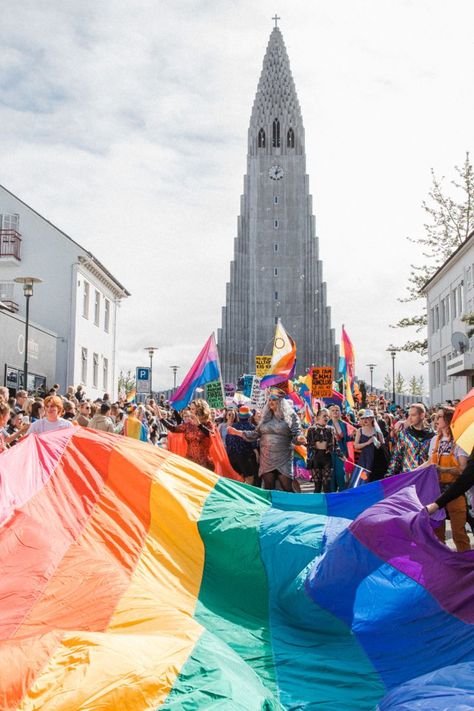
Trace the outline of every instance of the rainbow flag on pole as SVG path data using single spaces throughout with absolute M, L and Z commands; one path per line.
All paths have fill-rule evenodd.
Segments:
M 218 352 L 214 334 L 212 334 L 209 338 L 180 386 L 170 400 L 173 406 L 176 410 L 180 410 L 186 407 L 192 399 L 195 389 L 204 384 L 221 379 Z
M 296 345 L 292 338 L 288 335 L 282 324 L 280 319 L 278 319 L 274 339 L 272 359 L 269 373 L 260 380 L 260 388 L 264 389 L 268 387 L 274 386 L 291 379 L 294 376 L 296 364 Z
M 354 409 L 354 401 L 352 393 L 352 385 L 355 374 L 355 352 L 351 341 L 343 324 L 342 328 L 341 347 L 339 366 L 339 370 L 343 377 L 344 383 L 344 395 L 348 404 L 351 409 Z

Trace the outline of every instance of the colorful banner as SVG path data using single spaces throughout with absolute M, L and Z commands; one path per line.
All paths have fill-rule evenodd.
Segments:
M 436 692 L 444 708 L 458 708 L 454 701 L 463 691 L 463 708 L 473 708 L 472 670 L 474 663 L 473 555 L 455 553 L 436 540 L 425 506 L 439 495 L 438 476 L 434 465 L 335 494 L 302 495 L 257 489 L 222 477 L 160 448 L 123 437 L 78 427 L 28 437 L 0 456 L 0 590 L 2 603 L 0 623 L 0 696 L 2 709 L 86 709 L 146 711 L 159 708 L 207 710 L 225 708 L 253 711 L 318 707 L 322 709 L 401 709 L 389 701 L 397 694 L 406 700 L 403 708 L 435 709 L 428 675 L 437 675 Z
M 255 358 L 256 373 L 257 377 L 261 378 L 268 374 L 271 366 L 271 361 L 272 357 L 269 355 L 257 355 Z
M 328 366 L 326 367 L 313 367 L 311 370 L 311 387 L 312 397 L 317 398 L 322 398 L 331 397 L 333 388 L 334 371 L 333 367 Z

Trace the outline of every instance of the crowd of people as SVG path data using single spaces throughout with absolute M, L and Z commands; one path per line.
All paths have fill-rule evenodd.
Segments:
M 465 523 L 474 524 L 469 511 L 474 508 L 474 496 L 470 489 L 474 484 L 474 460 L 455 443 L 451 429 L 455 402 L 427 410 L 422 403 L 414 403 L 404 410 L 380 399 L 370 408 L 362 408 L 355 412 L 343 413 L 338 405 L 325 406 L 321 401 L 310 422 L 294 407 L 285 390 L 275 387 L 269 389 L 266 402 L 261 410 L 246 404 L 233 403 L 222 410 L 212 410 L 204 399 L 195 399 L 182 412 L 176 412 L 162 395 L 157 402 L 151 397 L 141 404 L 127 402 L 125 397 L 112 401 L 108 393 L 93 401 L 87 397 L 82 386 L 70 387 L 63 396 L 56 384 L 45 397 L 29 397 L 26 391 L 20 390 L 12 397 L 6 387 L 0 387 L 0 452 L 17 444 L 23 437 L 75 425 L 134 438 L 170 449 L 171 435 L 181 434 L 184 439 L 186 457 L 201 466 L 216 470 L 214 438 L 220 438 L 231 468 L 249 485 L 298 493 L 302 485 L 295 462 L 295 449 L 306 447 L 306 470 L 316 493 L 340 492 L 349 486 L 347 461 L 365 471 L 365 481 L 370 482 L 430 464 L 438 469 L 441 497 L 427 508 L 431 513 L 444 506 L 451 521 L 453 540 L 458 552 L 471 549 Z M 445 525 L 436 528 L 438 539 L 445 542 Z

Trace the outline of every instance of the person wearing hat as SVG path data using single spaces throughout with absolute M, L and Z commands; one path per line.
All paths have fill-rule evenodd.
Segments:
M 359 411 L 360 428 L 356 432 L 354 444 L 354 449 L 360 453 L 358 461 L 358 465 L 369 472 L 369 482 L 375 481 L 383 478 L 387 470 L 388 464 L 384 438 L 380 428 L 376 425 L 374 412 L 370 409 L 366 409 Z
M 241 437 L 248 442 L 260 442 L 259 476 L 263 481 L 265 489 L 275 489 L 277 480 L 283 490 L 289 492 L 293 491 L 293 445 L 306 443 L 305 438 L 302 434 L 301 424 L 291 405 L 285 398 L 285 392 L 280 388 L 270 388 L 267 402 L 264 407 L 261 420 L 254 430 L 249 429 L 239 430 L 234 427 L 228 428 L 228 434 Z
M 225 443 L 226 448 L 232 468 L 242 476 L 247 484 L 259 486 L 260 482 L 258 476 L 258 465 L 256 453 L 256 443 L 248 441 L 237 435 L 229 434 L 229 426 L 238 431 L 255 431 L 255 425 L 251 424 L 252 412 L 247 405 L 241 405 L 237 411 L 237 421 L 228 425 Z

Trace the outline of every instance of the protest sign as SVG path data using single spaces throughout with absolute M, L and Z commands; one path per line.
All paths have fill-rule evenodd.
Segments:
M 316 398 L 321 398 L 330 397 L 332 394 L 333 387 L 334 367 L 313 367 L 311 371 L 312 392 L 312 396 Z
M 269 371 L 271 366 L 271 362 L 272 356 L 268 355 L 257 355 L 255 358 L 256 374 L 259 379 L 266 375 Z
M 224 401 L 222 387 L 220 380 L 215 380 L 217 381 L 212 381 L 206 384 L 206 398 L 208 403 L 211 408 L 219 409 L 224 407 Z

